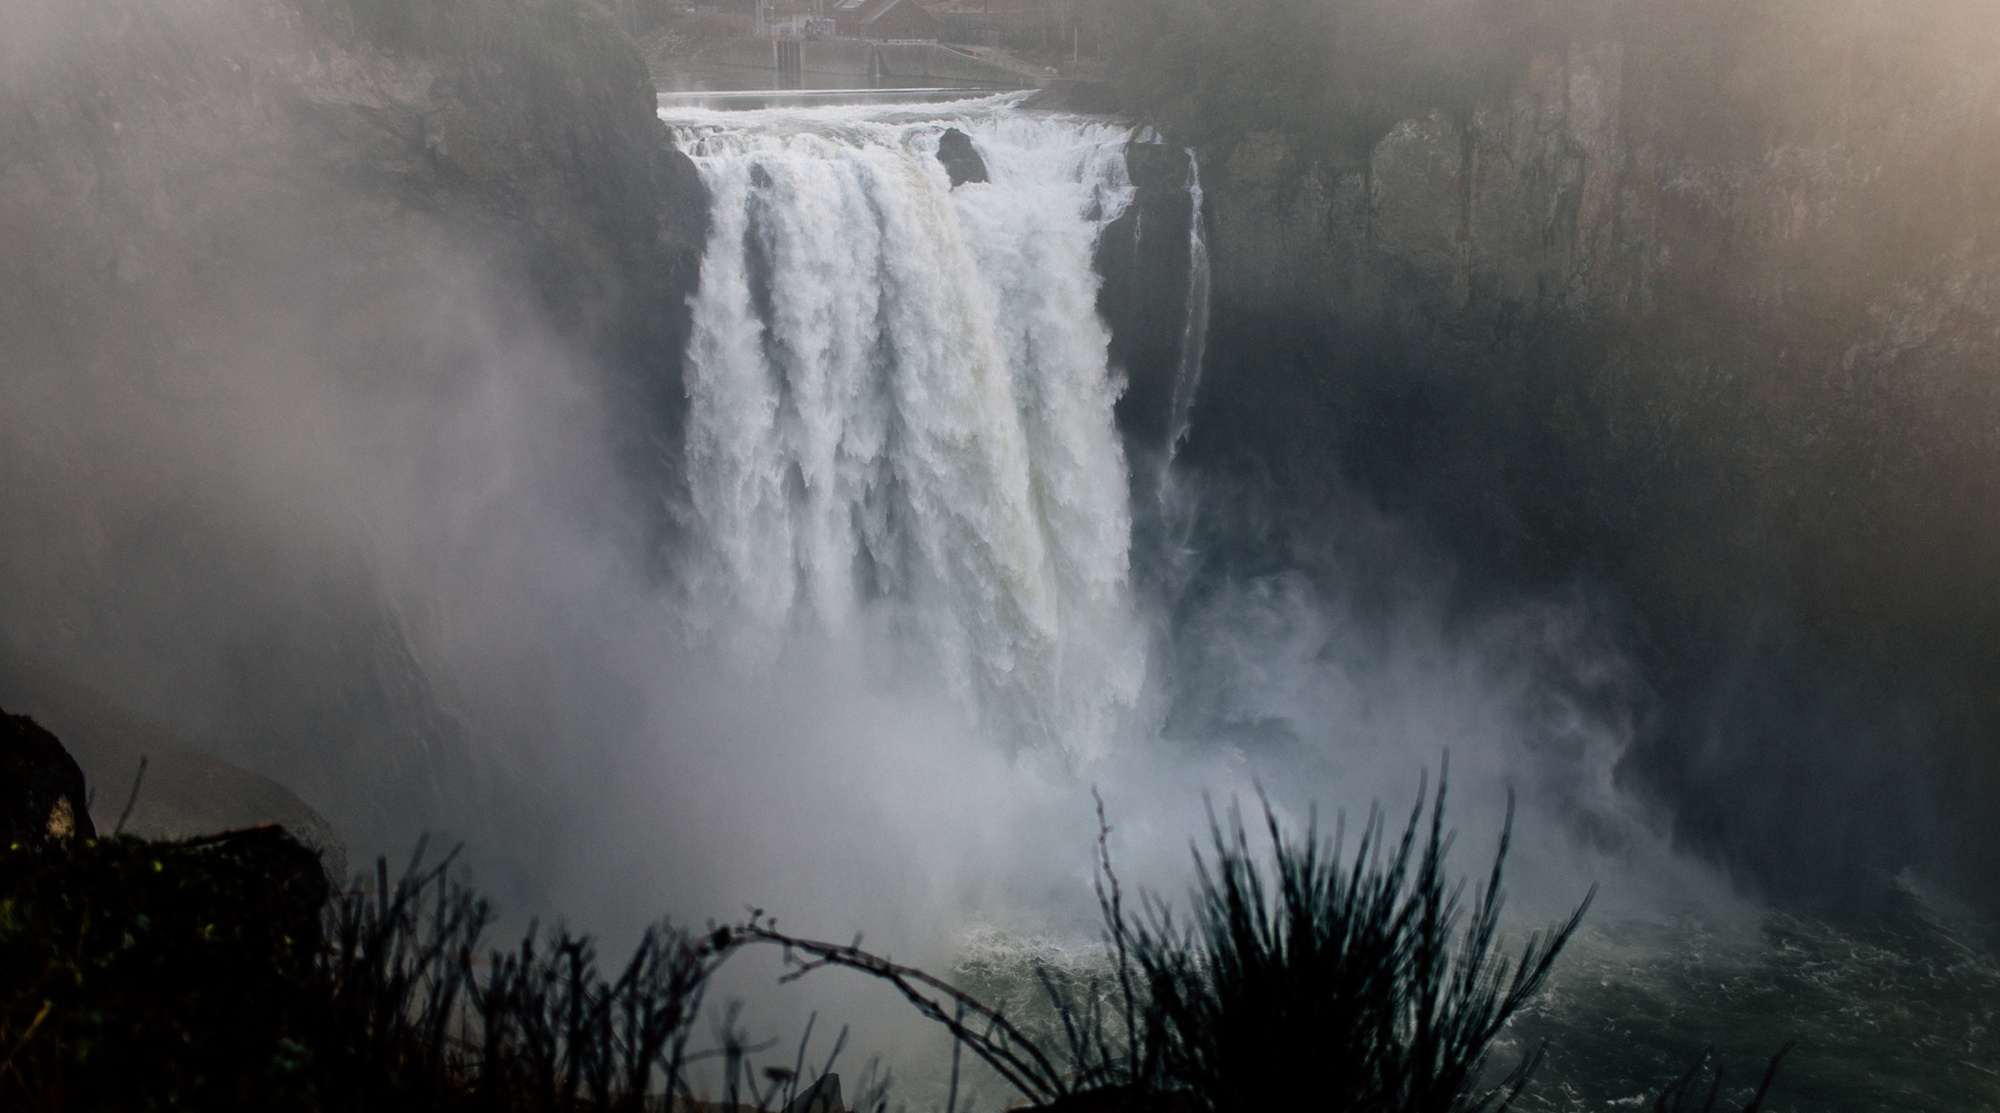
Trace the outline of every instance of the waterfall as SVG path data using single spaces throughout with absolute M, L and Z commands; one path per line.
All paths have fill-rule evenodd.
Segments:
M 1170 460 L 1189 430 L 1190 416 L 1200 382 L 1210 310 L 1210 269 L 1203 225 L 1203 197 L 1197 157 L 1192 149 L 1187 149 L 1190 208 L 1188 280 L 1178 366 L 1172 389 L 1167 455 Z
M 675 139 L 694 160 L 711 195 L 712 228 L 704 256 L 687 363 L 687 476 L 700 549 L 688 573 L 694 595 L 739 647 L 767 651 L 807 627 L 841 638 L 883 630 L 905 663 L 924 667 L 991 730 L 1015 746 L 1053 745 L 1071 761 L 1100 755 L 1135 703 L 1144 673 L 1143 640 L 1130 603 L 1128 475 L 1111 412 L 1118 388 L 1107 368 L 1108 333 L 1095 311 L 1094 240 L 1132 198 L 1122 153 L 1128 130 L 1105 122 L 1014 112 L 1012 96 L 963 104 L 890 109 L 849 107 L 696 114 L 677 121 Z M 952 187 L 936 148 L 948 127 L 970 135 L 991 180 Z

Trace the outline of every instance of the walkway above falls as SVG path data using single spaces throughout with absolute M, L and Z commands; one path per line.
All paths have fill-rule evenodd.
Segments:
M 729 67 L 778 75 L 781 66 L 810 77 L 808 85 L 842 85 L 851 82 L 908 85 L 963 85 L 994 89 L 1030 88 L 1044 83 L 1051 76 L 1038 68 L 991 51 L 975 51 L 939 43 L 872 42 L 858 39 L 794 40 L 745 38 L 720 41 L 703 49 L 694 61 L 704 67 Z

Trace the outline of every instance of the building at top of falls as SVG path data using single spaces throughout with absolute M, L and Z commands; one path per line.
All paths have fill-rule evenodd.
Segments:
M 938 21 L 916 0 L 840 0 L 830 5 L 829 13 L 841 37 L 866 39 L 935 42 L 939 39 Z

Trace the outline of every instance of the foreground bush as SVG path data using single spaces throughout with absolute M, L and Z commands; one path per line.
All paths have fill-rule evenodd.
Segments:
M 1061 1047 L 1036 1042 L 998 1011 L 927 973 L 846 945 L 786 937 L 765 918 L 696 935 L 664 924 L 650 931 L 616 975 L 601 973 L 589 938 L 532 929 L 513 952 L 485 949 L 489 906 L 437 868 L 410 867 L 396 883 L 379 861 L 373 883 L 330 896 L 314 855 L 273 826 L 177 844 L 118 836 L 13 847 L 0 853 L 0 1110 L 423 1110 L 534 1113 L 662 1110 L 667 1094 L 691 1110 L 690 1061 L 717 1057 L 726 1113 L 785 1108 L 791 1113 L 844 1113 L 828 1066 L 755 1069 L 752 1047 L 726 1015 L 717 1049 L 688 1050 L 710 977 L 734 950 L 765 943 L 785 947 L 796 977 L 825 966 L 848 966 L 889 982 L 1038 1107 L 1196 1113 L 1311 1106 L 1362 1113 L 1455 1113 L 1506 1108 L 1530 1078 L 1533 1053 L 1493 1081 L 1487 1059 L 1506 1021 L 1541 987 L 1585 909 L 1506 956 L 1497 940 L 1506 830 L 1488 880 L 1465 903 L 1462 885 L 1446 878 L 1442 789 L 1423 824 L 1423 799 L 1393 846 L 1378 813 L 1370 818 L 1351 858 L 1309 824 L 1303 838 L 1288 838 L 1267 805 L 1268 857 L 1254 852 L 1239 815 L 1211 823 L 1211 853 L 1199 855 L 1186 925 L 1155 897 L 1130 916 L 1105 854 L 1100 889 L 1112 984 L 1063 985 L 1043 977 L 1067 1037 Z M 1713 1113 L 1720 1076 L 1702 1093 L 1692 1070 L 1660 1095 L 1660 1111 Z M 883 1113 L 885 1084 L 865 1088 L 855 1109 Z M 1777 1061 L 1744 1111 L 1759 1108 Z
M 250 1107 L 304 1096 L 310 1089 L 306 1048 L 296 1036 L 309 1025 L 319 954 L 319 914 L 327 892 L 315 858 L 273 828 L 224 839 L 164 845 L 126 836 L 19 846 L 0 852 L 0 1108 L 68 1110 Z
M 688 1045 L 705 986 L 728 948 L 664 925 L 649 931 L 616 976 L 600 974 L 591 942 L 562 931 L 531 931 L 514 952 L 485 951 L 488 906 L 437 868 L 412 868 L 393 884 L 380 863 L 374 884 L 329 898 L 316 858 L 274 827 L 182 844 L 123 837 L 14 848 L 0 855 L 0 1109 L 49 1110 L 642 1110 L 649 1094 L 682 1093 Z
M 1184 1094 L 1199 1108 L 1218 1111 L 1270 1107 L 1310 1090 L 1338 1110 L 1455 1113 L 1504 1105 L 1525 1084 L 1536 1057 L 1522 1060 L 1498 1089 L 1479 1088 L 1490 1052 L 1505 1023 L 1543 986 L 1560 951 L 1577 929 L 1589 899 L 1546 935 L 1530 935 L 1512 961 L 1502 955 L 1498 941 L 1502 873 L 1511 831 L 1511 809 L 1489 877 L 1467 908 L 1445 870 L 1444 788 L 1440 785 L 1421 847 L 1422 797 L 1392 850 L 1379 812 L 1370 816 L 1351 860 L 1311 822 L 1301 838 L 1287 838 L 1267 802 L 1263 814 L 1270 841 L 1269 867 L 1253 852 L 1239 813 L 1225 826 L 1211 815 L 1212 857 L 1197 856 L 1190 925 L 1180 929 L 1163 903 L 1149 899 L 1147 916 L 1129 923 L 1115 892 L 1105 898 L 1106 922 L 1126 985 L 1137 979 L 1137 1037 L 1124 1069 L 1138 1084 Z
M 1511 829 L 1511 810 L 1489 878 L 1466 908 L 1445 870 L 1444 790 L 1439 786 L 1422 846 L 1423 794 L 1398 842 L 1388 848 L 1381 813 L 1372 813 L 1351 859 L 1310 822 L 1302 839 L 1287 838 L 1267 802 L 1264 815 L 1271 845 L 1268 865 L 1252 849 L 1240 815 L 1232 809 L 1227 827 L 1211 814 L 1211 856 L 1196 854 L 1191 921 L 1181 927 L 1166 902 L 1147 896 L 1141 916 L 1128 915 L 1102 839 L 1099 895 L 1115 985 L 1063 985 L 1045 973 L 1043 982 L 1060 1016 L 1068 1045 L 1060 1053 L 1043 1048 L 997 1012 L 926 975 L 858 950 L 751 929 L 795 952 L 799 974 L 822 965 L 846 965 L 890 981 L 1028 1097 L 1049 1108 L 1209 1111 L 1281 1109 L 1309 1098 L 1314 1107 L 1358 1113 L 1463 1113 L 1506 1107 L 1525 1085 L 1538 1057 L 1524 1058 L 1496 1087 L 1481 1086 L 1490 1051 L 1505 1024 L 1542 986 L 1590 900 L 1546 935 L 1531 935 L 1512 961 L 1502 956 L 1498 940 L 1502 872 Z
M 1310 820 L 1302 837 L 1289 837 L 1266 803 L 1267 855 L 1255 851 L 1237 810 L 1224 824 L 1211 813 L 1210 852 L 1196 852 L 1188 919 L 1181 924 L 1165 901 L 1146 894 L 1139 914 L 1128 913 L 1107 853 L 1109 825 L 1101 825 L 1099 898 L 1111 972 L 1108 979 L 1075 981 L 1044 970 L 1041 981 L 1061 1021 L 1062 1047 L 1035 1039 L 1001 1012 L 926 973 L 848 945 L 801 939 L 754 921 L 738 937 L 785 946 L 796 977 L 828 966 L 848 967 L 888 982 L 1039 1108 L 1066 1113 L 1232 1113 L 1306 1106 L 1343 1113 L 1479 1113 L 1507 1109 L 1531 1080 L 1539 1050 L 1498 1071 L 1488 1061 L 1507 1022 L 1542 988 L 1590 904 L 1588 896 L 1564 922 L 1528 936 L 1510 959 L 1499 942 L 1503 869 L 1511 835 L 1512 806 L 1487 880 L 1465 901 L 1464 884 L 1447 876 L 1443 783 L 1426 813 L 1424 793 L 1393 844 L 1379 810 L 1370 815 L 1351 857 Z M 1720 1072 L 1704 1095 L 1695 1084 L 1701 1064 L 1664 1088 L 1655 1105 L 1663 1113 L 1714 1113 L 1720 1096 Z M 1742 1113 L 1757 1113 L 1785 1052 L 1780 1051 Z

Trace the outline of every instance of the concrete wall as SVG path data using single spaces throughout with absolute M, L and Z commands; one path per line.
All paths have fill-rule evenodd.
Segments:
M 701 61 L 722 65 L 750 67 L 775 70 L 775 57 L 771 41 L 767 39 L 746 39 L 721 40 L 704 48 L 700 54 Z
M 1009 87 L 1021 87 L 1036 84 L 1036 79 L 1025 72 L 985 59 L 970 56 L 948 47 L 934 44 L 883 44 L 877 47 L 883 73 L 888 76 L 915 78 L 930 78 L 989 83 Z
M 986 83 L 1001 87 L 1027 87 L 1037 83 L 1030 70 L 1019 69 L 933 44 L 875 44 L 859 40 L 812 40 L 801 43 L 803 71 L 857 79 L 877 75 L 908 81 L 945 80 Z M 700 60 L 714 64 L 776 70 L 771 40 L 746 38 L 721 41 L 704 49 Z
M 873 44 L 858 40 L 816 40 L 802 43 L 802 69 L 809 72 L 854 77 L 867 77 L 871 75 L 871 56 Z

